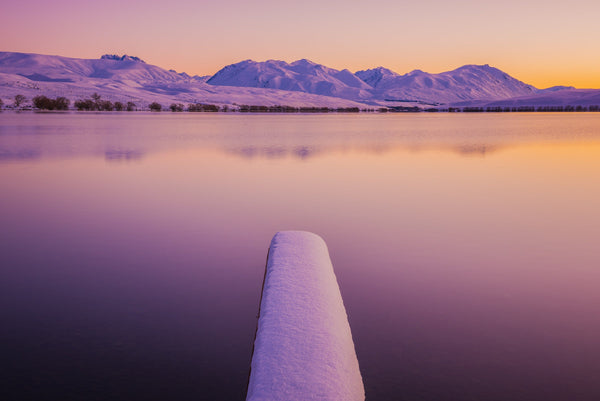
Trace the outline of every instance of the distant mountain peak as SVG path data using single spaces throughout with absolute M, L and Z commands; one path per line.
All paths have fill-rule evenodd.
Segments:
M 544 88 L 546 89 L 541 89 L 540 92 L 548 93 L 549 92 L 556 92 L 566 90 L 572 90 L 576 89 L 575 87 L 571 86 L 552 86 L 554 87 Z
M 307 65 L 318 66 L 321 65 L 305 58 L 303 59 L 299 59 L 289 64 L 292 65 Z
M 384 67 L 380 66 L 375 68 L 366 70 L 358 71 L 354 74 L 366 83 L 374 88 L 376 87 L 381 80 L 387 77 L 391 77 L 398 76 L 398 74 L 389 69 Z
M 132 61 L 144 63 L 146 62 L 144 61 L 138 57 L 126 55 L 121 56 L 114 54 L 106 54 L 101 56 L 101 59 L 106 60 L 127 61 Z
M 339 71 L 322 65 L 306 59 L 301 59 L 290 63 L 277 60 L 268 60 L 263 62 L 243 61 L 223 68 L 207 81 L 208 84 L 222 86 L 250 87 L 276 89 L 339 97 L 354 100 L 371 96 L 367 91 L 373 89 L 348 70 Z
M 366 74 L 391 75 L 398 75 L 397 73 L 389 69 L 382 66 L 381 66 L 370 69 L 364 70 L 362 70 L 357 72 L 356 74 Z
M 497 69 L 494 67 L 490 67 L 490 65 L 488 64 L 466 64 L 462 66 L 457 68 L 458 69 L 484 69 L 488 68 Z
M 382 66 L 380 66 L 375 69 L 376 70 L 386 74 L 393 75 L 398 75 L 397 73 L 389 69 Z

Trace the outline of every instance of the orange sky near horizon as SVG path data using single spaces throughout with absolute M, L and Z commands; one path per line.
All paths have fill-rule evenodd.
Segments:
M 600 13 L 600 1 L 582 0 L 576 3 L 532 0 L 524 4 L 517 0 L 493 1 L 458 0 L 454 2 L 427 0 L 416 2 L 381 0 L 376 3 L 336 0 L 306 0 L 302 2 L 283 0 L 268 0 L 215 2 L 185 0 L 171 3 L 155 0 L 120 2 L 114 0 L 92 3 L 69 0 L 42 1 L 38 0 L 22 0 L 4 4 L 0 16 L 0 50 L 60 55 L 79 58 L 96 58 L 105 53 L 128 54 L 137 56 L 152 64 L 190 74 L 211 75 L 226 65 L 246 59 L 261 61 L 272 59 L 290 61 L 305 58 L 336 69 L 347 68 L 352 71 L 383 66 L 402 74 L 418 69 L 433 73 L 451 70 L 465 64 L 490 64 L 525 82 L 541 88 L 557 85 L 570 85 L 580 88 L 600 88 L 600 52 L 596 51 L 600 28 L 596 18 Z

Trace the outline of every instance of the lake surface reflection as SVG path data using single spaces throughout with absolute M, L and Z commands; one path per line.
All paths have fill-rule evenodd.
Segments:
M 597 244 L 600 232 L 600 114 L 239 115 L 173 114 L 36 114 L 0 113 L 0 350 L 5 371 L 0 378 L 2 399 L 73 400 L 244 400 L 267 247 L 276 230 L 296 229 L 316 232 L 326 239 L 348 312 L 368 400 L 599 400 L 600 359 L 600 258 Z

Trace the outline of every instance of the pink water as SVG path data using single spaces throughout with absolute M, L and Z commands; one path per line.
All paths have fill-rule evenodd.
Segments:
M 296 229 L 316 232 L 326 240 L 348 312 L 368 400 L 598 400 L 600 363 L 600 246 L 600 114 L 234 115 L 162 114 L 20 114 L 0 113 L 0 350 L 6 372 L 0 378 L 5 399 L 92 400 L 206 399 L 243 400 L 267 247 L 277 230 Z

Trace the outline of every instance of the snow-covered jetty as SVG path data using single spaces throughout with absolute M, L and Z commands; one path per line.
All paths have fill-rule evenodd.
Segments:
M 307 400 L 338 400 L 342 401 L 365 400 L 364 389 L 346 312 L 325 242 L 318 236 L 309 232 L 293 231 L 284 231 L 276 234 L 271 241 L 264 282 L 247 396 L 246 401 Z

